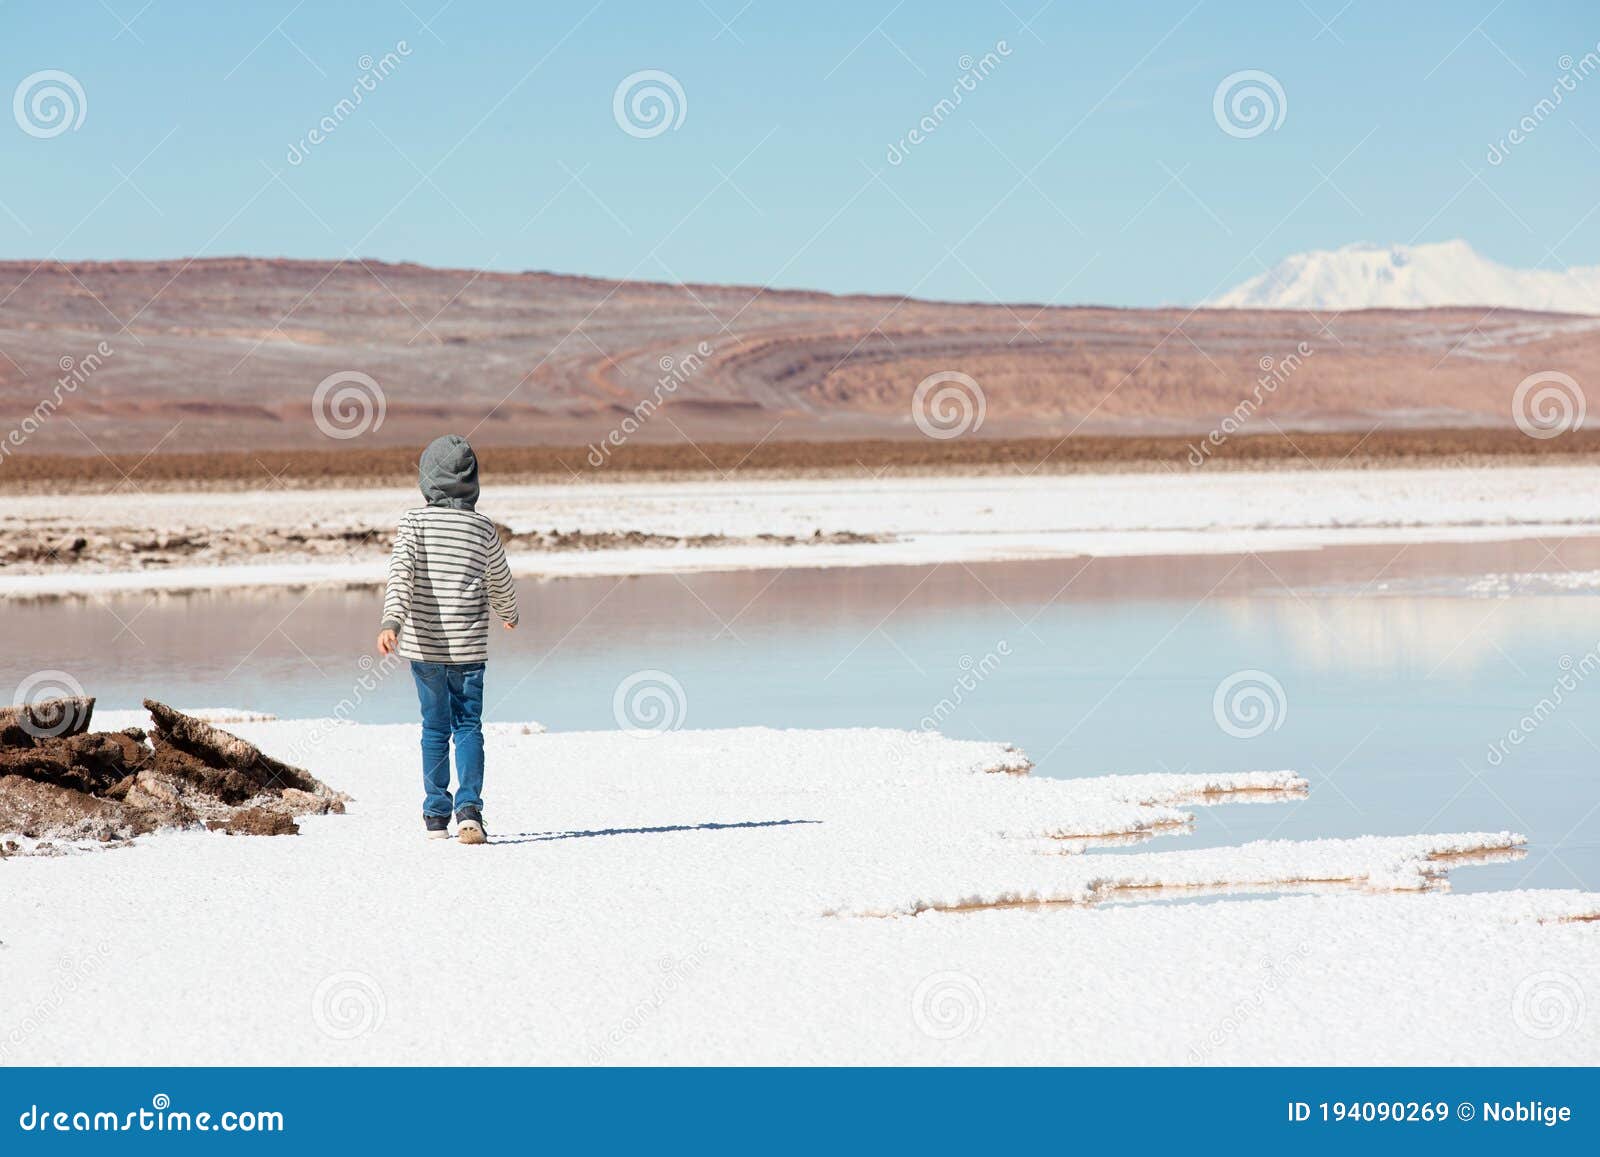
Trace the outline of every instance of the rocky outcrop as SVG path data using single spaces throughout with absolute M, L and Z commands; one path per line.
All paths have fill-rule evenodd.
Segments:
M 241 802 L 260 791 L 281 793 L 287 788 L 315 795 L 330 790 L 307 771 L 281 762 L 265 754 L 248 742 L 203 720 L 185 714 L 155 700 L 145 699 L 142 703 L 150 713 L 155 727 L 155 742 L 158 755 L 165 746 L 188 758 L 180 761 L 191 769 L 197 764 L 219 777 L 219 791 L 247 793 L 229 802 Z
M 95 699 L 87 696 L 52 698 L 35 703 L 0 708 L 0 745 L 26 744 L 29 739 L 74 736 L 86 731 L 92 717 Z
M 154 725 L 149 733 L 136 727 L 117 732 L 87 732 L 93 698 L 54 700 L 0 711 L 0 833 L 53 843 L 93 840 L 115 844 L 158 829 L 204 827 L 233 834 L 296 835 L 295 816 L 343 811 L 346 797 L 304 770 L 268 756 L 246 740 L 152 699 L 144 702 Z

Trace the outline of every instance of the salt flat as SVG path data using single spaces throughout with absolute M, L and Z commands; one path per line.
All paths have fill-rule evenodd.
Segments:
M 10 1063 L 1429 1063 L 1591 1064 L 1600 1060 L 1593 964 L 1600 941 L 1600 894 L 1562 891 L 1453 896 L 1441 892 L 1445 866 L 1517 851 L 1520 837 L 1504 832 L 1425 834 L 1184 850 L 1178 831 L 1194 805 L 1296 796 L 1308 785 L 1288 770 L 1050 780 L 1023 775 L 1027 759 L 1010 746 L 887 730 L 540 733 L 533 725 L 489 724 L 488 847 L 421 838 L 415 727 L 258 720 L 227 725 L 271 754 L 292 755 L 354 798 L 347 815 L 306 818 L 300 837 L 246 838 L 196 832 L 156 834 L 127 849 L 0 862 L 0 1057 Z M 1173 904 L 1107 904 L 1139 895 L 1186 896 L 1299 888 L 1331 894 Z M 1155 840 L 1135 851 L 1081 851 L 1146 835 Z
M 479 508 L 519 533 L 554 529 L 619 536 L 635 533 L 680 540 L 676 545 L 511 552 L 514 573 L 529 577 L 571 577 L 795 567 L 910 565 L 1065 557 L 1295 550 L 1354 544 L 1477 541 L 1600 533 L 1600 518 L 1590 497 L 1600 488 L 1600 468 L 1543 466 L 1534 468 L 1233 472 L 1030 477 L 862 478 L 858 480 L 760 480 L 731 476 L 725 481 L 587 484 L 495 487 L 489 478 Z M 81 497 L 15 496 L 0 517 L 0 533 L 59 528 L 66 532 L 315 528 L 328 535 L 373 536 L 373 541 L 313 557 L 282 550 L 229 566 L 187 565 L 178 557 L 155 567 L 134 555 L 113 566 L 14 566 L 0 572 L 0 598 L 125 590 L 182 590 L 264 585 L 378 584 L 384 573 L 383 545 L 402 511 L 419 504 L 415 490 L 281 490 L 237 493 L 122 493 Z M 810 543 L 819 534 L 861 536 L 869 541 Z M 707 545 L 685 545 L 704 535 L 719 539 Z

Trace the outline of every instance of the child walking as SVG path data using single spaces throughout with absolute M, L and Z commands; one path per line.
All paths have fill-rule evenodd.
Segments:
M 410 661 L 421 709 L 425 831 L 429 839 L 448 838 L 452 804 L 461 844 L 483 844 L 487 839 L 482 810 L 484 756 L 481 717 L 490 610 L 511 630 L 519 622 L 515 588 L 494 521 L 474 511 L 479 494 L 477 458 L 467 439 L 451 434 L 432 441 L 419 460 L 419 485 L 428 505 L 407 512 L 401 519 L 392 552 L 377 648 L 384 656 L 394 651 Z M 457 788 L 453 801 L 450 789 L 450 746 L 454 740 Z

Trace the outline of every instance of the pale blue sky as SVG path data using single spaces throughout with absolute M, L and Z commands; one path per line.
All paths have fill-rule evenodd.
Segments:
M 1491 258 L 1520 266 L 1600 263 L 1600 75 L 1581 81 L 1498 166 L 1486 152 L 1556 86 L 1564 61 L 1597 50 L 1600 16 L 1591 3 L 1331 1 L 1078 4 L 1037 0 L 629 3 L 311 2 L 203 3 L 192 0 L 0 1 L 0 88 L 7 97 L 33 72 L 62 69 L 81 84 L 87 107 L 82 127 L 43 139 L 0 117 L 0 258 L 104 259 L 240 254 L 327 258 L 351 255 L 440 265 L 910 294 L 934 298 L 1140 305 L 1194 302 L 1295 251 L 1350 243 L 1466 239 Z M 624 76 L 649 68 L 671 73 L 686 94 L 683 124 L 649 139 L 626 134 L 613 117 L 613 93 Z M 1228 135 L 1213 117 L 1213 95 L 1223 77 L 1248 68 L 1271 73 L 1286 96 L 1283 123 L 1250 139 Z M 298 165 L 287 154 L 356 84 L 361 56 L 380 57 L 404 40 L 410 54 Z M 963 56 L 978 58 L 1004 40 L 1009 53 L 899 165 L 886 155 L 957 84 Z

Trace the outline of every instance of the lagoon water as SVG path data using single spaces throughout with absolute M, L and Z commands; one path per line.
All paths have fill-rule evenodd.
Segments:
M 1003 565 L 767 572 L 521 583 L 522 629 L 495 633 L 486 697 L 488 719 L 535 720 L 557 730 L 619 727 L 616 690 L 642 671 L 629 685 L 686 727 L 936 727 L 950 736 L 1009 740 L 1027 751 L 1042 776 L 1293 767 L 1312 783 L 1306 801 L 1201 808 L 1194 833 L 1143 846 L 1175 849 L 1258 839 L 1512 829 L 1531 838 L 1524 860 L 1454 871 L 1454 888 L 1600 888 L 1600 649 L 1600 594 L 1475 595 L 1472 580 L 1487 573 L 1596 569 L 1600 542 L 1570 542 L 1374 548 L 1265 555 L 1058 561 Z M 5 608 L 11 680 L 48 667 L 68 672 L 107 707 L 135 706 L 146 695 L 184 706 L 236 705 L 291 716 L 329 716 L 340 704 L 362 723 L 414 720 L 415 696 L 405 668 L 364 691 L 381 598 L 370 590 L 276 591 L 20 603 Z M 537 768 L 496 769 L 491 749 L 489 795 L 495 774 L 537 774 Z

